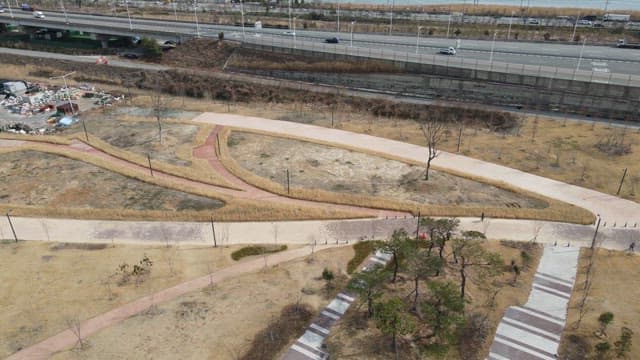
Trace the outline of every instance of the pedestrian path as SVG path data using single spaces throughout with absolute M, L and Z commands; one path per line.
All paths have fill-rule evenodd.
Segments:
M 338 294 L 320 313 L 307 329 L 303 335 L 291 346 L 281 359 L 284 360 L 323 360 L 328 359 L 328 355 L 324 350 L 324 340 L 330 333 L 331 328 L 341 319 L 355 299 L 353 294 L 343 291 Z M 374 254 L 367 258 L 360 271 L 367 271 L 377 266 L 384 266 L 387 262 L 391 260 L 392 255 L 380 252 L 378 249 Z
M 515 359 L 530 360 L 555 360 L 562 333 L 566 323 L 567 307 L 575 281 L 580 247 L 546 246 L 541 258 L 527 303 L 523 306 L 512 306 L 506 310 L 503 318 L 498 326 L 488 358 L 490 360 L 511 360 Z

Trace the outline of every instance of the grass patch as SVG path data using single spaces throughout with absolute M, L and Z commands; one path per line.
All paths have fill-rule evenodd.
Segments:
M 353 247 L 355 253 L 352 259 L 348 262 L 347 267 L 347 273 L 351 274 L 356 271 L 358 267 L 381 243 L 381 241 L 364 241 L 356 243 Z
M 231 256 L 233 260 L 237 261 L 245 257 L 251 256 L 268 254 L 273 253 L 279 252 L 287 250 L 287 245 L 271 246 L 263 246 L 259 245 L 257 246 L 248 246 L 232 252 Z

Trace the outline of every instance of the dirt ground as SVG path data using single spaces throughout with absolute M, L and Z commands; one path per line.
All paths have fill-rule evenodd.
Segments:
M 16 151 L 0 154 L 0 202 L 6 204 L 82 208 L 149 210 L 171 210 L 171 211 L 216 209 L 225 205 L 222 201 L 195 195 L 150 184 L 109 171 L 90 164 L 56 155 L 34 151 Z
M 542 208 L 548 206 L 543 201 L 532 199 L 492 186 L 444 173 L 432 170 L 429 181 L 423 181 L 425 168 L 362 153 L 301 141 L 244 132 L 232 132 L 228 141 L 232 156 L 245 168 L 261 176 L 276 182 L 286 181 L 285 169 L 289 169 L 292 187 L 298 187 L 356 194 L 362 194 L 412 202 L 445 205 L 512 207 L 525 207 Z
M 97 137 L 115 147 L 143 156 L 150 155 L 154 161 L 159 161 L 178 166 L 191 166 L 191 154 L 194 141 L 200 127 L 192 125 L 174 122 L 180 119 L 191 118 L 197 114 L 193 112 L 182 112 L 178 110 L 167 110 L 161 118 L 162 134 L 162 144 L 160 144 L 157 119 L 151 114 L 154 110 L 135 107 L 122 106 L 102 111 L 100 110 L 85 114 L 87 130 L 91 135 Z M 67 132 L 83 132 L 81 124 L 75 124 Z
M 34 242 L 22 242 L 16 243 L 4 241 L 0 243 L 0 256 L 3 270 L 0 274 L 0 325 L 0 357 L 4 358 L 15 351 L 68 328 L 67 321 L 74 318 L 85 319 L 107 311 L 148 294 L 233 264 L 229 254 L 241 246 L 225 248 L 130 245 L 72 244 Z M 131 266 L 138 263 L 146 254 L 153 263 L 151 273 L 145 281 L 138 285 L 133 282 L 119 286 L 120 275 L 116 275 L 118 266 L 126 262 Z
M 570 301 L 566 328 L 563 334 L 560 350 L 561 358 L 570 360 L 587 359 L 595 359 L 593 347 L 600 342 L 607 341 L 613 347 L 615 341 L 619 340 L 621 326 L 628 327 L 633 331 L 632 344 L 630 354 L 632 359 L 637 359 L 640 352 L 640 312 L 638 310 L 638 298 L 640 298 L 640 279 L 637 272 L 640 267 L 640 256 L 627 254 L 618 251 L 600 250 L 596 252 L 592 273 L 592 285 L 586 303 L 586 311 L 580 326 L 576 328 L 580 313 L 579 306 L 584 296 L 584 285 L 586 278 L 586 272 L 587 260 L 590 253 L 588 249 L 582 249 L 578 275 L 576 281 L 576 286 Z M 598 317 L 605 312 L 613 312 L 614 320 L 607 328 L 608 338 L 599 339 L 594 333 L 599 329 Z
M 527 252 L 532 256 L 528 267 L 524 268 L 516 285 L 512 285 L 513 276 L 512 272 L 506 272 L 491 281 L 491 285 L 487 287 L 476 281 L 472 280 L 467 283 L 467 297 L 469 301 L 464 308 L 467 315 L 472 312 L 486 314 L 489 326 L 488 335 L 481 349 L 476 349 L 479 358 L 483 359 L 487 356 L 496 328 L 508 306 L 521 305 L 525 303 L 528 297 L 537 265 L 542 253 L 541 248 L 534 245 Z M 392 352 L 390 339 L 382 335 L 375 325 L 373 321 L 363 321 L 363 313 L 366 309 L 366 305 L 358 310 L 358 306 L 351 306 L 342 322 L 332 329 L 332 333 L 328 339 L 328 347 L 332 358 L 342 358 L 367 360 L 372 359 L 390 359 L 394 357 Z M 505 264 L 509 264 L 512 259 L 521 266 L 520 251 L 529 244 L 509 242 L 488 241 L 484 243 L 486 249 L 500 254 Z M 400 273 L 400 280 L 395 284 L 389 284 L 385 293 L 393 293 L 403 298 L 413 290 L 413 282 Z M 449 280 L 459 284 L 459 278 L 456 273 L 448 269 L 437 281 Z M 443 359 L 468 360 L 459 358 L 457 350 L 453 347 Z M 408 343 L 404 340 L 399 339 L 399 346 Z M 422 284 L 421 288 L 424 293 L 427 285 Z M 472 271 L 469 279 L 476 278 Z M 495 293 L 495 302 L 490 300 Z
M 73 350 L 60 353 L 52 358 L 57 360 L 85 358 L 98 359 L 129 358 L 134 359 L 175 359 L 177 353 L 181 359 L 235 359 L 249 348 L 255 334 L 279 313 L 284 306 L 298 301 L 309 304 L 316 310 L 328 303 L 323 294 L 325 283 L 320 277 L 325 266 L 336 273 L 346 273 L 346 264 L 353 255 L 352 247 L 344 247 L 316 252 L 313 261 L 301 259 L 265 269 L 258 273 L 244 275 L 215 285 L 213 289 L 209 288 L 186 295 L 168 303 L 160 305 L 153 314 L 139 315 L 100 332 L 88 338 L 89 347 L 85 350 Z

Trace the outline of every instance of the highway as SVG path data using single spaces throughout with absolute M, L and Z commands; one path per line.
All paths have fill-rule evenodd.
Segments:
M 566 72 L 577 70 L 591 72 L 593 77 L 605 79 L 612 74 L 625 75 L 640 75 L 640 50 L 628 49 L 620 49 L 613 47 L 572 44 L 564 44 L 536 42 L 472 40 L 462 40 L 458 43 L 455 39 L 438 38 L 421 35 L 419 40 L 414 36 L 354 33 L 352 41 L 347 22 L 340 33 L 334 32 L 296 29 L 295 41 L 304 44 L 323 43 L 326 38 L 335 36 L 341 39 L 341 46 L 362 49 L 369 49 L 373 55 L 380 49 L 421 55 L 425 57 L 435 57 L 439 48 L 451 46 L 458 47 L 458 54 L 452 57 L 451 62 L 468 64 L 474 61 L 504 63 L 516 66 L 557 67 Z M 0 15 L 0 22 L 18 22 L 25 25 L 49 27 L 72 28 L 89 31 L 93 29 L 116 35 L 130 34 L 134 35 L 153 34 L 160 39 L 175 39 L 186 36 L 197 36 L 216 37 L 220 31 L 225 33 L 226 38 L 240 41 L 245 40 L 267 44 L 282 44 L 288 42 L 293 46 L 294 36 L 285 34 L 283 30 L 246 28 L 244 36 L 240 27 L 199 23 L 199 24 L 166 20 L 153 20 L 133 18 L 129 24 L 129 18 L 68 13 L 66 18 L 62 13 L 45 12 L 46 19 L 34 19 L 31 13 L 13 10 L 13 19 L 8 11 Z M 114 30 L 106 32 L 106 28 Z

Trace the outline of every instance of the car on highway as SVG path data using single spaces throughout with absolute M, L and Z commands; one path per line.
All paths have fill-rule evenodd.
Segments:
M 453 47 L 449 47 L 447 48 L 443 48 L 439 50 L 440 55 L 441 54 L 448 55 L 455 55 L 456 53 L 456 49 Z
M 40 11 L 35 11 L 34 10 L 33 15 L 35 18 L 44 19 L 45 17 L 44 13 Z
M 0 13 L 4 13 L 5 11 L 5 9 L 4 8 L 0 8 Z
M 285 31 L 281 34 L 283 35 L 288 36 L 294 36 L 297 34 L 293 31 Z
M 140 54 L 133 52 L 121 52 L 123 53 L 119 53 L 118 56 L 123 57 L 129 59 L 136 59 L 140 58 Z
M 336 44 L 339 43 L 339 39 L 336 37 L 333 37 L 325 39 L 325 42 L 328 43 Z
M 582 26 L 593 26 L 593 22 L 589 20 L 584 19 L 577 21 L 577 25 Z
M 538 19 L 534 18 L 530 18 L 528 19 L 527 20 L 527 24 L 534 25 L 539 25 L 540 23 L 540 21 Z

